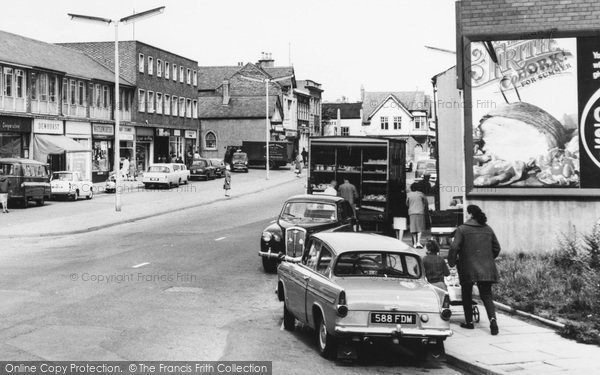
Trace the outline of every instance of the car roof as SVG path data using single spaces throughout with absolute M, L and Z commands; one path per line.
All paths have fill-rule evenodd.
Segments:
M 54 174 L 55 173 L 81 173 L 77 171 L 66 171 L 62 170 L 64 171 L 55 171 L 51 172 Z
M 171 165 L 175 163 L 154 163 L 149 165 L 150 167 L 155 166 L 160 166 L 167 167 L 171 166 L 173 166 Z
M 320 239 L 328 245 L 338 254 L 354 251 L 384 251 L 408 253 L 415 255 L 420 255 L 408 245 L 396 238 L 370 233 L 338 232 L 321 232 L 313 234 L 313 237 Z
M 43 165 L 47 165 L 47 163 L 40 162 L 36 160 L 31 159 L 19 158 L 0 158 L 0 163 L 19 163 L 30 164 Z
M 332 203 L 336 203 L 344 199 L 344 198 L 336 196 L 330 195 L 319 195 L 304 194 L 300 195 L 296 195 L 288 198 L 285 202 L 304 202 L 309 201 L 313 202 Z

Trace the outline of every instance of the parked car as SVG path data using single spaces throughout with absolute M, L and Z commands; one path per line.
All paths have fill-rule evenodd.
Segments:
M 173 164 L 169 163 L 158 163 L 156 164 L 151 164 L 143 175 L 142 181 L 145 187 L 147 188 L 155 186 L 171 187 L 172 186 L 179 186 L 181 179 L 181 175 L 173 169 Z
M 232 156 L 232 161 L 231 165 L 232 171 L 241 171 L 247 173 L 248 173 L 248 155 L 244 152 L 235 152 Z
M 215 168 L 212 164 L 210 159 L 204 158 L 194 159 L 190 167 L 190 177 L 198 179 L 202 178 L 206 180 L 215 179 Z
M 210 160 L 212 164 L 215 168 L 215 176 L 219 178 L 223 177 L 225 174 L 225 162 L 221 159 L 213 159 L 215 158 L 211 159 Z
M 260 241 L 260 248 L 259 255 L 262 259 L 262 264 L 265 272 L 274 272 L 279 261 L 286 255 L 293 257 L 300 256 L 304 250 L 304 244 L 313 233 L 326 230 L 333 231 L 354 231 L 357 221 L 354 211 L 349 202 L 340 197 L 325 195 L 298 195 L 290 197 L 284 204 L 278 219 L 272 222 L 262 233 Z
M 173 169 L 175 173 L 179 175 L 179 179 L 178 183 L 181 184 L 186 184 L 189 182 L 191 174 L 185 164 L 179 163 L 172 163 Z
M 80 172 L 74 171 L 59 171 L 57 172 L 53 172 L 50 182 L 51 188 L 51 198 L 64 197 L 74 200 L 75 201 L 82 197 L 86 197 L 86 199 L 93 199 L 93 185 L 92 181 L 83 177 Z
M 109 176 L 105 182 L 105 192 L 108 193 L 114 193 L 116 190 L 116 176 L 114 172 L 110 172 Z
M 422 179 L 424 174 L 429 174 L 432 182 L 437 180 L 437 163 L 435 159 L 427 159 L 423 160 L 419 160 L 416 165 L 415 174 L 415 179 Z
M 21 158 L 0 158 L 0 169 L 5 176 L 8 177 L 8 200 L 19 200 L 23 207 L 27 207 L 29 201 L 32 200 L 36 202 L 38 206 L 44 206 L 45 199 L 49 199 L 51 194 L 50 179 L 48 171 L 48 165 L 34 160 Z
M 451 315 L 450 304 L 447 292 L 427 283 L 420 256 L 406 244 L 394 238 L 374 234 L 358 233 L 316 233 L 307 242 L 306 251 L 296 258 L 289 258 L 278 266 L 278 299 L 283 302 L 284 329 L 294 330 L 296 320 L 315 330 L 319 349 L 324 358 L 336 357 L 338 345 L 343 347 L 342 354 L 347 358 L 357 358 L 358 343 L 367 344 L 379 340 L 408 345 L 423 359 L 430 350 L 443 351 L 443 341 L 452 334 L 449 323 Z

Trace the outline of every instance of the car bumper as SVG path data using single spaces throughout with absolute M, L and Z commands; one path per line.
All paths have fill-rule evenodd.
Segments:
M 233 168 L 233 170 L 248 170 L 248 167 L 245 165 L 234 165 Z
M 404 328 L 400 326 L 394 327 L 358 327 L 336 326 L 334 330 L 338 335 L 360 336 L 364 337 L 367 336 L 379 337 L 402 338 L 412 339 L 433 338 L 444 338 L 452 336 L 453 332 L 451 329 L 430 329 L 408 328 Z
M 260 257 L 273 258 L 278 258 L 280 257 L 280 253 L 278 252 L 274 252 L 270 249 L 267 251 L 259 251 L 258 254 Z

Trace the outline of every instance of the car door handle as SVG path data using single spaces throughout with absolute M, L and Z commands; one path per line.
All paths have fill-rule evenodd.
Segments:
M 303 280 L 308 281 L 310 278 L 310 276 L 305 276 L 307 275 L 303 276 L 302 275 Z

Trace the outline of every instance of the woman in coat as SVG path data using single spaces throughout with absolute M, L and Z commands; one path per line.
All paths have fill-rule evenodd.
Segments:
M 472 288 L 476 282 L 490 322 L 490 328 L 492 336 L 498 334 L 498 328 L 492 294 L 492 284 L 498 282 L 498 272 L 494 261 L 500 251 L 500 246 L 493 230 L 486 224 L 487 220 L 486 216 L 477 205 L 469 205 L 466 210 L 470 217 L 465 223 L 457 228 L 448 257 L 448 263 L 452 268 L 457 264 L 461 286 L 465 323 L 460 324 L 462 328 L 473 329 L 472 304 Z
M 225 170 L 225 174 L 224 183 L 223 187 L 225 191 L 225 196 L 229 197 L 229 191 L 231 188 L 231 177 L 230 168 L 229 164 L 226 164 Z

